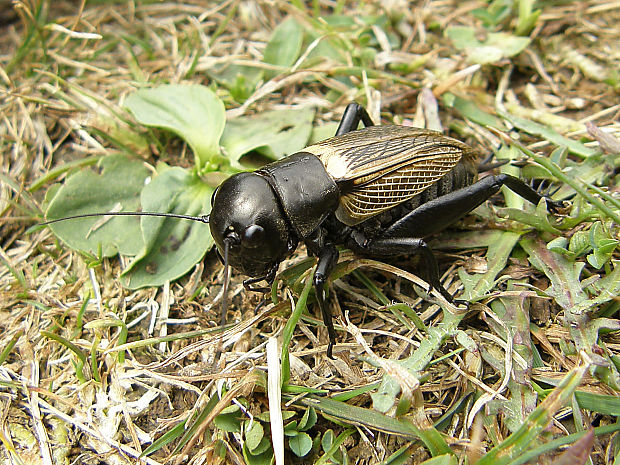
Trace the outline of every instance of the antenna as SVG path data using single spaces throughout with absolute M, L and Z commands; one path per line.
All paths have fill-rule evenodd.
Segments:
M 224 272 L 221 307 L 221 325 L 222 331 L 220 334 L 218 344 L 214 358 L 212 368 L 212 370 L 215 374 L 223 349 L 223 331 L 226 324 L 227 315 L 226 315 L 228 303 L 228 291 L 230 280 L 230 267 L 228 262 L 229 256 L 229 250 L 230 246 L 233 241 L 231 237 L 225 237 L 224 242 L 223 260 L 224 262 Z
M 204 223 L 209 223 L 209 215 L 194 216 L 170 213 L 148 212 L 109 212 L 107 213 L 92 213 L 70 216 L 52 220 L 50 220 L 40 223 L 40 225 L 47 225 L 67 220 L 92 217 L 107 216 L 142 216 L 163 217 L 183 219 L 201 222 Z

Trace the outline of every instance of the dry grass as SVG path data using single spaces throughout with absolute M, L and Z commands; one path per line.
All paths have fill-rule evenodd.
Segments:
M 279 337 L 304 286 L 299 282 L 279 287 L 282 303 L 255 310 L 260 297 L 242 290 L 242 276 L 232 276 L 228 321 L 237 322 L 224 332 L 225 350 L 217 370 L 212 371 L 223 270 L 212 252 L 185 277 L 161 287 L 129 291 L 118 282 L 127 259 L 86 257 L 67 249 L 46 229 L 27 230 L 43 218 L 45 193 L 74 169 L 90 165 L 111 153 L 131 153 L 153 167 L 158 161 L 188 168 L 193 156 L 175 137 L 137 125 L 123 108 L 124 99 L 137 88 L 162 83 L 199 83 L 211 86 L 225 103 L 229 118 L 301 105 L 317 107 L 315 126 L 337 121 L 348 101 L 360 101 L 385 123 L 439 124 L 486 153 L 498 148 L 501 138 L 474 117 L 506 111 L 529 123 L 537 122 L 591 150 L 610 152 L 605 161 L 589 164 L 573 152 L 567 156 L 579 166 L 568 177 L 599 185 L 615 202 L 601 198 L 618 216 L 618 162 L 620 66 L 620 3 L 612 1 L 541 2 L 542 13 L 525 34 L 533 40 L 524 52 L 478 68 L 444 34 L 448 26 L 476 26 L 479 40 L 486 39 L 481 19 L 471 12 L 489 7 L 478 1 L 366 2 L 360 8 L 341 1 L 313 1 L 301 12 L 292 1 L 105 2 L 0 0 L 0 317 L 0 463 L 218 463 L 243 463 L 249 433 L 227 432 L 225 427 L 268 411 L 265 347 L 269 337 Z M 299 421 L 312 403 L 302 391 L 323 390 L 331 396 L 361 389 L 346 405 L 372 410 L 371 396 L 387 372 L 401 383 L 401 404 L 387 413 L 411 424 L 424 440 L 414 440 L 376 417 L 347 417 L 352 411 L 317 404 L 318 423 L 306 432 L 313 438 L 337 437 L 352 463 L 379 463 L 399 450 L 417 464 L 448 449 L 472 464 L 524 424 L 548 440 L 617 420 L 572 394 L 574 389 L 600 395 L 593 400 L 618 413 L 618 296 L 594 302 L 603 293 L 596 278 L 613 277 L 618 258 L 617 246 L 598 270 L 587 264 L 585 254 L 571 260 L 587 265 L 576 282 L 588 290 L 582 313 L 548 289 L 567 291 L 552 276 L 533 267 L 531 257 L 546 257 L 548 241 L 590 230 L 599 218 L 611 240 L 618 239 L 618 225 L 580 195 L 573 201 L 582 208 L 555 234 L 536 223 L 527 238 L 500 236 L 508 252 L 499 264 L 487 249 L 491 234 L 525 230 L 520 216 L 487 205 L 435 240 L 445 285 L 453 294 L 463 292 L 463 273 L 480 277 L 496 264 L 498 280 L 464 315 L 420 299 L 414 291 L 420 280 L 398 269 L 373 262 L 361 263 L 345 253 L 332 288 L 334 314 L 343 315 L 336 361 L 325 357 L 327 337 L 314 310 L 297 325 L 290 348 L 290 385 L 301 387 L 283 397 L 284 411 L 295 411 Z M 263 62 L 263 53 L 274 29 L 288 16 L 333 45 L 345 60 L 316 56 L 284 70 Z M 212 79 L 221 66 L 233 64 L 274 71 L 253 87 L 233 89 Z M 608 433 L 572 450 L 573 454 L 589 454 L 593 463 L 611 463 L 618 444 Z M 549 156 L 555 148 L 556 138 L 523 128 L 513 120 L 507 127 L 531 149 Z M 178 435 L 147 458 L 137 458 L 155 440 L 186 420 L 197 425 L 177 452 Z M 514 33 L 519 20 L 514 12 L 487 29 Z M 319 18 L 337 12 L 354 20 L 347 26 L 329 26 Z M 418 97 L 428 87 L 441 104 L 438 118 L 428 113 L 433 102 Z M 553 417 L 547 425 L 527 416 L 539 404 Z M 428 332 L 449 324 L 455 324 L 434 346 Z M 474 108 L 450 107 L 451 94 L 467 100 Z M 287 271 L 306 256 L 302 250 L 279 268 Z M 581 379 L 550 394 L 568 373 Z M 313 463 L 326 452 L 317 444 L 304 463 Z M 522 173 L 537 177 L 541 168 L 529 162 Z M 585 128 L 588 121 L 603 129 L 610 140 Z M 297 459 L 286 442 L 287 463 Z M 316 45 L 307 37 L 302 54 Z M 243 406 L 239 413 L 229 413 L 230 404 Z M 411 268 L 404 260 L 393 265 Z M 406 358 L 413 366 L 395 363 Z M 561 453 L 552 448 L 549 460 Z

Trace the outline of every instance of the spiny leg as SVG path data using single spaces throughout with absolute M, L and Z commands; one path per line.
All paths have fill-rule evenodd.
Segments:
M 335 135 L 339 136 L 349 132 L 357 130 L 360 120 L 366 127 L 375 125 L 364 107 L 356 103 L 350 103 L 346 108 L 344 112 L 338 128 Z
M 339 252 L 333 244 L 326 244 L 319 254 L 319 258 L 314 275 L 313 282 L 316 298 L 326 327 L 328 332 L 329 340 L 327 351 L 327 356 L 333 359 L 332 351 L 336 341 L 336 335 L 331 314 L 327 306 L 325 295 L 325 286 L 327 280 L 338 260 Z
M 546 196 L 543 195 L 519 179 L 515 177 L 505 174 L 500 175 L 494 176 L 501 184 L 505 185 L 514 192 L 536 205 L 539 203 L 542 198 L 546 199 L 548 210 L 552 213 L 556 213 L 568 205 L 563 201 L 555 201 Z
M 510 175 L 501 174 L 496 176 L 488 176 L 469 186 L 439 197 L 423 204 L 395 222 L 383 232 L 380 238 L 368 241 L 356 239 L 358 246 L 365 252 L 379 257 L 417 253 L 421 254 L 425 262 L 429 282 L 432 288 L 436 288 L 448 300 L 452 302 L 452 298 L 439 281 L 438 267 L 434 256 L 430 248 L 421 238 L 430 235 L 443 229 L 462 217 L 481 204 L 498 191 L 503 184 L 529 201 L 536 204 L 544 197 L 522 181 Z M 556 211 L 564 206 L 564 202 L 557 202 L 547 199 L 549 211 Z
M 403 255 L 417 254 L 421 255 L 426 267 L 426 277 L 430 287 L 428 291 L 429 293 L 433 288 L 438 290 L 446 300 L 453 303 L 453 298 L 443 286 L 440 281 L 438 264 L 431 249 L 423 239 L 408 237 L 396 237 L 392 238 L 385 238 L 370 240 L 363 249 L 365 252 L 378 257 L 385 257 Z
M 518 178 L 505 174 L 488 176 L 467 187 L 449 193 L 425 203 L 395 222 L 383 232 L 383 238 L 398 237 L 424 237 L 442 230 L 480 205 L 500 190 L 502 184 L 532 203 L 536 204 L 544 197 Z M 546 198 L 548 207 L 551 212 L 556 212 L 565 206 L 565 202 L 556 201 Z

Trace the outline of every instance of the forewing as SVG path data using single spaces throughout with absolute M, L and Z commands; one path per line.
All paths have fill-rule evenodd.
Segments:
M 324 141 L 304 149 L 319 157 L 328 172 L 344 190 L 337 213 L 338 218 L 346 224 L 356 224 L 412 198 L 432 185 L 452 169 L 465 155 L 469 155 L 471 149 L 461 142 L 443 135 L 437 132 L 400 126 L 373 126 Z

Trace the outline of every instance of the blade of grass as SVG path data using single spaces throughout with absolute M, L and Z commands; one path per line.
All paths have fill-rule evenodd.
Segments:
M 10 264 L 4 257 L 0 256 L 0 262 L 6 267 L 16 280 L 19 284 L 23 291 L 28 291 L 29 287 L 28 288 L 28 283 L 24 274 L 22 270 L 15 267 Z
M 138 348 L 156 345 L 162 342 L 169 342 L 199 337 L 219 331 L 221 328 L 209 328 L 211 329 L 191 331 L 186 333 L 179 333 L 161 337 L 154 337 L 130 342 L 106 349 L 105 354 L 121 351 L 130 350 Z
M 0 354 L 0 366 L 5 362 L 9 355 L 11 351 L 19 339 L 23 334 L 24 332 L 23 330 L 19 330 L 11 339 L 6 346 L 2 351 Z
M 126 342 L 128 331 L 127 325 L 123 321 L 116 319 L 105 319 L 103 320 L 97 320 L 87 323 L 85 326 L 86 329 L 104 328 L 114 327 L 118 327 L 120 328 L 118 336 L 117 345 L 124 345 Z M 118 363 L 124 363 L 125 359 L 125 351 L 119 351 L 118 356 Z
M 363 283 L 366 287 L 382 304 L 382 305 L 387 306 L 391 304 L 391 302 L 381 291 L 364 273 L 359 270 L 356 270 L 352 272 L 353 277 L 354 276 Z
M 76 375 L 81 384 L 87 381 L 85 376 L 83 372 L 83 368 L 88 362 L 87 356 L 83 352 L 80 348 L 65 338 L 56 334 L 46 331 L 41 331 L 42 336 L 53 340 L 59 343 L 64 346 L 75 354 L 78 359 L 78 363 L 75 363 L 76 371 Z
M 47 2 L 37 2 L 38 6 L 33 15 L 31 11 L 29 15 L 25 15 L 33 20 L 27 29 L 27 32 L 21 44 L 6 67 L 5 71 L 7 75 L 10 75 L 17 64 L 24 62 L 26 56 L 35 44 L 31 43 L 38 35 L 41 40 L 41 45 L 44 52 L 45 50 L 45 41 L 40 37 L 43 26 L 47 19 L 47 11 L 48 7 Z
M 101 155 L 95 155 L 68 162 L 51 169 L 41 176 L 33 181 L 27 188 L 29 192 L 35 192 L 47 184 L 53 181 L 68 171 L 78 168 L 94 165 L 104 156 Z
M 181 422 L 161 436 L 142 452 L 141 457 L 149 455 L 157 451 L 181 436 L 180 442 L 175 447 L 173 453 L 181 449 L 194 434 L 198 428 L 211 412 L 220 399 L 215 393 L 209 399 L 207 403 L 198 414 L 195 410 L 190 417 Z M 189 428 L 186 427 L 191 424 Z
M 398 419 L 381 413 L 373 409 L 368 409 L 351 405 L 331 399 L 314 396 L 309 396 L 295 401 L 306 406 L 312 406 L 317 410 L 325 414 L 350 424 L 364 426 L 375 430 L 408 438 L 422 440 L 433 456 L 449 453 L 453 453 L 441 435 L 433 428 L 422 430 L 415 426 L 409 418 L 405 417 Z
M 578 440 L 587 434 L 587 430 L 579 432 L 555 439 L 524 453 L 514 460 L 508 463 L 508 465 L 522 465 L 543 455 L 544 454 L 551 452 L 561 447 L 572 443 Z M 615 422 L 617 423 L 594 428 L 594 436 L 601 436 L 614 433 L 620 430 L 620 421 Z
M 90 354 L 90 361 L 91 371 L 94 379 L 97 383 L 101 383 L 101 378 L 99 374 L 98 367 L 97 350 L 99 346 L 101 339 L 101 334 L 97 331 L 92 342 Z
M 505 133 L 490 127 L 488 128 L 507 143 L 514 145 L 519 148 L 522 152 L 532 159 L 537 163 L 545 168 L 560 181 L 570 186 L 591 204 L 595 206 L 618 224 L 620 224 L 620 215 L 613 211 L 602 201 L 589 193 L 582 182 L 567 175 L 562 171 L 560 167 L 547 158 L 537 155 L 519 142 L 513 139 Z
M 558 146 L 566 147 L 569 151 L 582 158 L 587 158 L 596 154 L 597 151 L 589 148 L 574 140 L 566 138 L 547 126 L 510 114 L 502 109 L 496 110 L 500 116 L 506 119 L 516 127 L 530 134 L 537 135 Z M 497 130 L 497 128 L 488 127 L 491 130 Z
M 554 414 L 562 407 L 569 403 L 575 390 L 580 384 L 590 365 L 587 361 L 569 372 L 560 383 L 557 388 L 552 391 L 528 417 L 521 427 L 480 459 L 477 465 L 505 465 L 525 452 L 531 443 L 536 440 L 552 419 Z
M 283 331 L 282 340 L 281 362 L 282 366 L 282 385 L 287 385 L 290 378 L 290 363 L 289 358 L 290 344 L 294 331 L 299 320 L 307 305 L 307 299 L 312 286 L 313 274 L 306 274 L 306 281 L 303 289 L 298 299 L 294 309 Z

